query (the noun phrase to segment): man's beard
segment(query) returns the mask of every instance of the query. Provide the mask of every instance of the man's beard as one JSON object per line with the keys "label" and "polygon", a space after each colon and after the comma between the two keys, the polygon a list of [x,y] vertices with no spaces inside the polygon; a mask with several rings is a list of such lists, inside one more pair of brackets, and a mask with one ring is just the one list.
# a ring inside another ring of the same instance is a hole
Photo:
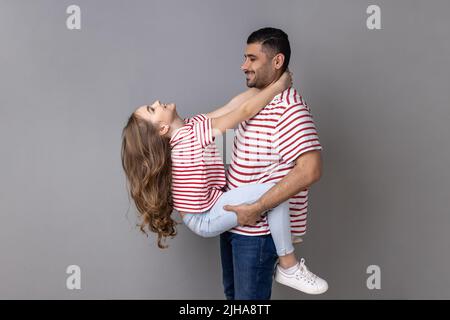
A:
{"label": "man's beard", "polygon": [[246,81],[247,87],[251,88],[255,87],[256,83],[256,82],[257,81],[253,80],[246,79]]}
{"label": "man's beard", "polygon": [[255,88],[260,89],[264,88],[271,82],[268,76],[262,73],[259,74],[259,77],[256,77],[256,73],[253,73],[254,77],[253,79],[246,79],[246,81],[247,87],[251,88]]}

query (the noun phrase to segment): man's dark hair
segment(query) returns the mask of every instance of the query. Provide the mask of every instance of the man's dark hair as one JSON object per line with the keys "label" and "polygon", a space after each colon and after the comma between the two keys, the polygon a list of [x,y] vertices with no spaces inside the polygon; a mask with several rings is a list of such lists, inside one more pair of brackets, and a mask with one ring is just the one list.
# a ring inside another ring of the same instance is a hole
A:
{"label": "man's dark hair", "polygon": [[281,69],[284,72],[287,68],[289,64],[291,52],[290,44],[288,39],[288,35],[283,31],[279,29],[268,27],[257,30],[251,33],[247,40],[247,44],[258,43],[262,45],[263,50],[270,56],[271,54],[275,55],[279,53],[283,54],[285,58],[284,63]]}

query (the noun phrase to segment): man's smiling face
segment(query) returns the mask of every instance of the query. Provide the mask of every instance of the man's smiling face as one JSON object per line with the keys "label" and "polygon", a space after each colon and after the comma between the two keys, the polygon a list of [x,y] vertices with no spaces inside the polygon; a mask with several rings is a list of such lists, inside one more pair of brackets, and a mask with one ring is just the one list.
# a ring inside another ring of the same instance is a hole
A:
{"label": "man's smiling face", "polygon": [[241,67],[241,71],[242,69],[246,75],[246,82],[248,87],[254,87],[259,89],[263,88],[269,84],[275,79],[276,75],[276,70],[273,66],[272,61],[273,56],[269,56],[260,43],[251,43],[246,46],[244,57],[245,58],[244,62]]}

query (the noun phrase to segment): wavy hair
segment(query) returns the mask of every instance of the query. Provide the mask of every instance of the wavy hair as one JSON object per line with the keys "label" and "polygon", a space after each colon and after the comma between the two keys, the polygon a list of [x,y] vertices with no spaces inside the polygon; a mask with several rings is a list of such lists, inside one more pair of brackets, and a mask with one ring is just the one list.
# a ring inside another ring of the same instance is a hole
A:
{"label": "wavy hair", "polygon": [[155,127],[151,122],[141,118],[133,112],[129,118],[122,132],[122,137],[121,156],[122,166],[125,172],[129,187],[128,191],[135,203],[141,223],[136,225],[140,227],[140,231],[148,237],[147,230],[157,233],[158,237],[157,244],[160,249],[169,247],[163,244],[168,236],[173,237],[177,234],[176,227],[177,222],[172,219],[171,214],[173,210],[172,194],[171,190],[172,182],[172,169],[171,150],[169,142],[169,138],[160,136]]}

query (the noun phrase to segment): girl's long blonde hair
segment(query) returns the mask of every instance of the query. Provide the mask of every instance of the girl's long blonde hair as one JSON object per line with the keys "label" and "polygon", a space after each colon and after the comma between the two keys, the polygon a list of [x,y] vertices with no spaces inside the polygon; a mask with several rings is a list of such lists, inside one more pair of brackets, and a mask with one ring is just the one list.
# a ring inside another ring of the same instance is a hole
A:
{"label": "girl's long blonde hair", "polygon": [[151,122],[141,118],[134,113],[129,118],[122,132],[122,141],[121,154],[122,166],[125,172],[127,178],[129,189],[129,193],[134,201],[139,215],[141,219],[141,223],[137,225],[144,234],[148,235],[146,230],[157,233],[158,235],[158,248],[168,248],[163,243],[169,235],[172,238],[177,234],[176,227],[177,222],[172,219],[171,214],[173,210],[172,193],[171,189],[172,183],[172,170],[171,149],[169,143],[170,139],[166,137],[160,136],[157,130]]}

